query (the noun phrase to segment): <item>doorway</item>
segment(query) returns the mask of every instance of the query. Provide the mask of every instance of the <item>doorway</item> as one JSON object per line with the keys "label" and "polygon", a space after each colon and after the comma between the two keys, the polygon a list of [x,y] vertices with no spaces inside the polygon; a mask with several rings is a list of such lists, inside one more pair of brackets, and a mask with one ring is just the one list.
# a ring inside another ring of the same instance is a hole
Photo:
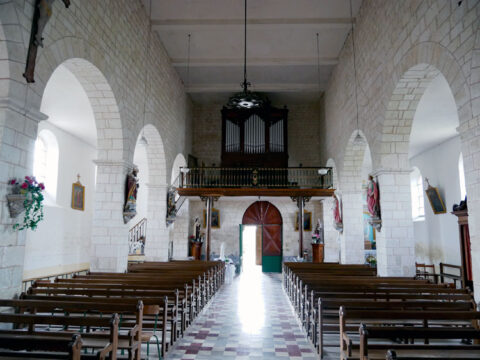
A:
{"label": "doorway", "polygon": [[257,201],[250,206],[244,213],[242,224],[240,226],[240,261],[241,267],[247,267],[261,265],[263,272],[281,272],[282,256],[282,226],[283,222],[280,212],[274,205],[269,202],[263,201]]}
{"label": "doorway", "polygon": [[248,271],[257,270],[262,264],[262,230],[261,226],[251,225],[242,226],[242,236],[241,236],[243,245],[242,248],[242,262],[244,271]]}

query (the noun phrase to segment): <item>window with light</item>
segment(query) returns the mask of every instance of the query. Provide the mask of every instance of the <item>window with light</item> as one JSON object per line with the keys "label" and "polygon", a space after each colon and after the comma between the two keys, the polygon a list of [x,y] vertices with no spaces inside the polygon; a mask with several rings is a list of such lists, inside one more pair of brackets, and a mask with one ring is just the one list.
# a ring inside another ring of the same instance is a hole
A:
{"label": "window with light", "polygon": [[412,214],[412,219],[415,221],[422,221],[425,219],[424,196],[424,189],[422,176],[418,168],[414,167],[413,171],[411,173],[411,192]]}
{"label": "window with light", "polygon": [[54,201],[56,198],[58,167],[58,144],[55,136],[51,131],[43,129],[39,134],[35,143],[33,174],[38,182],[44,183],[47,197]]}

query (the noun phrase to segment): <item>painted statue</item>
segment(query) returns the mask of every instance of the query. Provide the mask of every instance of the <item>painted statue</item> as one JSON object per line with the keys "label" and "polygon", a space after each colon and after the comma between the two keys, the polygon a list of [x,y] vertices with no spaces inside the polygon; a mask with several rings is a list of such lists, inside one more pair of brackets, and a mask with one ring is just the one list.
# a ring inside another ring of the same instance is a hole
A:
{"label": "painted statue", "polygon": [[[46,26],[52,15],[52,7],[55,0],[35,0],[34,13],[32,23],[29,47],[27,57],[25,73],[23,75],[29,84],[34,82],[34,73],[37,54],[38,46],[43,47],[43,33]],[[67,9],[70,5],[70,0],[62,0]]]}
{"label": "painted statue", "polygon": [[339,192],[335,191],[333,198],[334,199],[333,208],[334,226],[337,231],[342,232],[343,232],[343,217],[342,204],[341,197]]}
{"label": "painted statue", "polygon": [[312,243],[318,244],[322,244],[324,243],[324,239],[323,224],[321,220],[322,219],[318,219],[317,222],[315,229],[312,235]]}
{"label": "painted statue", "polygon": [[374,180],[372,176],[369,176],[369,181],[367,187],[367,206],[371,217],[368,222],[376,229],[379,230],[381,229],[381,216],[380,209],[379,192],[378,183]]}
{"label": "painted statue", "polygon": [[201,224],[199,218],[197,218],[199,217],[195,218],[194,227],[194,236],[196,241],[200,241],[201,231]]}
{"label": "painted statue", "polygon": [[138,173],[138,168],[134,167],[131,172],[127,175],[126,186],[126,193],[124,209],[123,214],[125,224],[129,222],[132,218],[136,216],[137,212],[136,211],[136,206],[137,194],[139,186],[137,175]]}

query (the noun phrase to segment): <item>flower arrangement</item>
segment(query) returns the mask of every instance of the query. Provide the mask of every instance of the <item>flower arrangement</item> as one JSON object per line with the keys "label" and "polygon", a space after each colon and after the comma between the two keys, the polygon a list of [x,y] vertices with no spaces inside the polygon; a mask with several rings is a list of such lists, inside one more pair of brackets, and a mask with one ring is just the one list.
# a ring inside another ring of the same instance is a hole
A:
{"label": "flower arrangement", "polygon": [[366,259],[366,262],[372,267],[376,267],[377,264],[377,260],[375,256],[373,255],[368,255]]}
{"label": "flower arrangement", "polygon": [[[30,229],[34,230],[37,228],[38,224],[43,218],[43,203],[44,197],[42,193],[45,189],[44,183],[38,183],[35,177],[31,176],[26,176],[22,181],[14,178],[9,181],[9,184],[12,188],[12,195],[7,196],[9,202],[13,201],[12,196],[17,198],[14,200],[23,200],[23,210],[25,210],[24,218],[22,223],[17,223],[12,227],[16,230]],[[13,215],[12,211],[13,204],[11,207],[11,215]],[[18,215],[21,211],[14,216]]]}
{"label": "flower arrangement", "polygon": [[192,242],[196,242],[203,243],[204,237],[206,235],[202,234],[201,234],[199,238],[195,238],[195,236],[193,235],[189,236],[189,240]]}

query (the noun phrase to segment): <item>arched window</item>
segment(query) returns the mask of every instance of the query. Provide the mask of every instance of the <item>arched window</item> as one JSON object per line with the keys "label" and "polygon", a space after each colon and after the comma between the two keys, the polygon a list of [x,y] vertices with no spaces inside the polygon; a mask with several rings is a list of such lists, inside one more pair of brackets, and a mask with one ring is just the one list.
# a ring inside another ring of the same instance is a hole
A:
{"label": "arched window", "polygon": [[45,129],[40,131],[35,144],[34,159],[33,174],[36,178],[38,182],[44,182],[46,193],[54,202],[56,198],[58,167],[58,157],[59,153],[58,148],[58,144],[55,135],[50,131]]}
{"label": "arched window", "polygon": [[412,217],[414,221],[423,221],[425,217],[424,200],[424,189],[422,176],[418,168],[414,167],[411,173],[411,193],[412,213]]}
{"label": "arched window", "polygon": [[460,155],[458,164],[459,178],[460,188],[461,198],[462,200],[465,199],[466,195],[466,188],[465,175],[464,168],[463,155],[461,152]]}

